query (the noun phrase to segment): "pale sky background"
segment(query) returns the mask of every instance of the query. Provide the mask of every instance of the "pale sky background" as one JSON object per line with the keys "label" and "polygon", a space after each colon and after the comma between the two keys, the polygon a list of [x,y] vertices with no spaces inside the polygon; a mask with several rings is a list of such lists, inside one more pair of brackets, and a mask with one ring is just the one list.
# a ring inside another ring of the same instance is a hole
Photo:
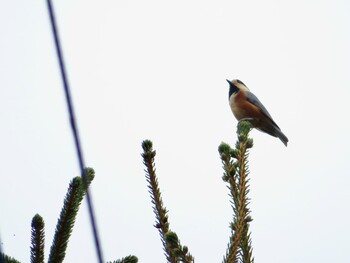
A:
{"label": "pale sky background", "polygon": [[[277,139],[255,130],[250,133],[255,142],[250,154],[250,195],[253,221],[251,226],[255,263],[349,262],[350,240],[350,174],[349,170],[350,150],[349,100],[350,96],[350,1],[211,1],[63,0],[54,3],[87,165],[97,170],[91,189],[105,260],[114,260],[130,254],[136,255],[141,263],[165,262],[158,232],[153,226],[155,222],[140,155],[142,139],[151,139],[157,152],[156,167],[164,202],[169,211],[170,226],[179,236],[182,244],[188,245],[197,262],[221,262],[231,233],[228,226],[232,216],[226,185],[221,178],[223,172],[217,148],[221,141],[235,144],[236,122],[228,105],[228,85],[224,79],[239,78],[259,97],[289,139],[287,148]],[[33,216],[38,212],[45,220],[47,259],[55,227],[70,179],[79,174],[45,0],[0,0],[0,160],[0,234],[3,252],[23,262],[30,262],[30,225]],[[97,262],[86,204],[84,199],[68,247],[65,262]]]}

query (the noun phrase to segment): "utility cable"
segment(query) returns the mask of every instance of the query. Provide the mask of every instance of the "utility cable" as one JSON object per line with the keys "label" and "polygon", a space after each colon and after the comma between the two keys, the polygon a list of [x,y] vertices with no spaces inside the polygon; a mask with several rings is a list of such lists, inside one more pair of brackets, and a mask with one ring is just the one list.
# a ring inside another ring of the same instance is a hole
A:
{"label": "utility cable", "polygon": [[61,75],[63,83],[68,110],[72,132],[73,133],[74,141],[78,159],[81,172],[82,179],[86,192],[86,197],[88,205],[88,210],[90,218],[97,255],[99,263],[104,263],[103,259],[101,247],[99,239],[92,201],[89,191],[87,181],[86,175],[84,171],[85,167],[84,161],[83,154],[81,147],[77,125],[75,120],[75,116],[68,81],[60,43],[58,32],[56,24],[55,16],[51,0],[47,0],[47,2],[54,39],[58,58]]}

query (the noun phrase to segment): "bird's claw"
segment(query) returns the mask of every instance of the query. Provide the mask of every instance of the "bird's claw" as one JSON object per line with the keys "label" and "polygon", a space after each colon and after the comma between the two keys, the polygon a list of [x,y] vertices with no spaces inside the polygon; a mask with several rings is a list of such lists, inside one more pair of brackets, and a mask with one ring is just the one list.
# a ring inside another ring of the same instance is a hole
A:
{"label": "bird's claw", "polygon": [[239,122],[244,121],[248,121],[249,122],[255,119],[253,118],[243,118],[239,120]]}

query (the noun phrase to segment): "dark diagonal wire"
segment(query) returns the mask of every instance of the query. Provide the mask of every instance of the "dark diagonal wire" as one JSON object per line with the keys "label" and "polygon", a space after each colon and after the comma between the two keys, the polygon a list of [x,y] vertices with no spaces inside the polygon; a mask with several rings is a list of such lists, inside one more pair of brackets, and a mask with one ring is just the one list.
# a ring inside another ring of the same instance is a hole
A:
{"label": "dark diagonal wire", "polygon": [[3,263],[3,256],[2,247],[1,238],[0,240],[0,263]]}
{"label": "dark diagonal wire", "polygon": [[99,263],[103,263],[103,258],[96,223],[92,202],[89,192],[87,180],[84,170],[85,167],[83,155],[81,148],[80,143],[77,126],[75,120],[75,116],[69,88],[67,76],[66,75],[65,66],[61,49],[58,33],[56,25],[55,17],[51,0],[47,0],[48,7],[54,38],[62,79],[64,87],[66,99],[67,104],[69,113],[71,127],[73,134],[76,149],[80,167],[82,179],[86,190],[86,195],[91,224],[93,232],[94,240]]}

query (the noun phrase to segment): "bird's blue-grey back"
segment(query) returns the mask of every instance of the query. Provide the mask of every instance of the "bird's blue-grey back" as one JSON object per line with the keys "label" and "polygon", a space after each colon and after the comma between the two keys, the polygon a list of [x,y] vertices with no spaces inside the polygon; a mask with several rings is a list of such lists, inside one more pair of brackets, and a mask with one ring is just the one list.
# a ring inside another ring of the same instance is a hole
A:
{"label": "bird's blue-grey back", "polygon": [[248,101],[259,108],[262,113],[271,120],[273,124],[277,126],[279,128],[277,124],[276,124],[272,118],[272,117],[264,106],[254,94],[247,90],[245,94]]}

